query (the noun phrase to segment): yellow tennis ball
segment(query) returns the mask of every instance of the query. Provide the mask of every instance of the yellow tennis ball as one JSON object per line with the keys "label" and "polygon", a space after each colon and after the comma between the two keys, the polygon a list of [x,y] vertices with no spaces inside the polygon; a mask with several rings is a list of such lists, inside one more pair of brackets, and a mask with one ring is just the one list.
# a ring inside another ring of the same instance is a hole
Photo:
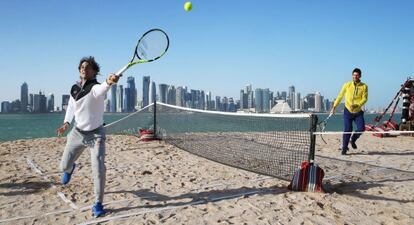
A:
{"label": "yellow tennis ball", "polygon": [[184,7],[185,11],[190,11],[192,8],[192,3],[188,1],[189,2],[185,2]]}

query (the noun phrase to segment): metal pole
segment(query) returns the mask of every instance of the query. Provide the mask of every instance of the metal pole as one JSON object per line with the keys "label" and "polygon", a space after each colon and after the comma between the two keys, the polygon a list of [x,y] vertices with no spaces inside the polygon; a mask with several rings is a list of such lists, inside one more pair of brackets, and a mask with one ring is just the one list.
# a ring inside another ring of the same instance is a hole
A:
{"label": "metal pole", "polygon": [[318,119],[317,115],[313,114],[311,115],[310,124],[310,147],[309,156],[308,160],[310,161],[314,161],[315,155],[316,136],[314,133],[315,132],[316,132],[317,125]]}

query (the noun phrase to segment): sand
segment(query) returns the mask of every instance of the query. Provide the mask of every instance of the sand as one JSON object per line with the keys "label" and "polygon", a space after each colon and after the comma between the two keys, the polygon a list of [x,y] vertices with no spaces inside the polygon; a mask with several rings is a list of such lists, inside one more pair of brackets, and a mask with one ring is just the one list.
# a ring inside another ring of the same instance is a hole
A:
{"label": "sand", "polygon": [[340,136],[326,136],[327,145],[317,136],[316,161],[327,173],[324,180],[327,193],[292,192],[287,190],[288,181],[257,174],[230,167],[195,156],[161,141],[141,142],[134,136],[113,136],[109,135],[107,141],[107,154],[106,158],[107,174],[105,201],[105,207],[108,212],[105,217],[93,218],[91,214],[91,207],[94,198],[89,153],[86,149],[79,160],[71,182],[67,186],[60,185],[59,161],[67,138],[48,138],[0,142],[0,224],[196,224],[414,224],[414,137],[398,137],[382,139],[368,135],[362,136],[358,143],[358,150],[351,149],[349,155],[342,156],[338,150],[340,143]]}

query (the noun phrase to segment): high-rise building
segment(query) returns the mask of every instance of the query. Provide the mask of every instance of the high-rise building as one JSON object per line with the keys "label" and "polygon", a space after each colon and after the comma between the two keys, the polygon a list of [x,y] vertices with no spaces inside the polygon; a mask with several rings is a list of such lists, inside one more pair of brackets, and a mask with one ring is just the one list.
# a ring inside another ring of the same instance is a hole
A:
{"label": "high-rise building", "polygon": [[33,94],[29,94],[29,98],[28,101],[29,99],[28,106],[28,111],[31,112],[33,111],[33,98],[34,98]]}
{"label": "high-rise building", "polygon": [[117,89],[116,100],[116,112],[122,112],[124,111],[123,102],[123,85],[119,85]]}
{"label": "high-rise building", "polygon": [[152,103],[156,101],[157,100],[156,91],[156,85],[154,81],[152,83],[151,81],[151,86],[150,91],[151,95],[150,93],[150,103]]}
{"label": "high-rise building", "polygon": [[226,111],[231,112],[236,112],[236,106],[233,98],[231,96],[228,100],[228,107]]}
{"label": "high-rise building", "polygon": [[221,101],[221,107],[220,111],[225,111],[225,113],[228,109],[229,102],[227,97],[225,96],[224,96]]}
{"label": "high-rise building", "polygon": [[206,109],[209,110],[213,110],[214,106],[212,103],[212,94],[209,90],[206,94]]}
{"label": "high-rise building", "polygon": [[320,93],[321,92],[316,92],[315,95],[315,112],[321,112],[322,110],[322,97]]}
{"label": "high-rise building", "polygon": [[295,104],[294,108],[291,108],[296,111],[303,109],[301,107],[301,94],[299,92],[295,92]]}
{"label": "high-rise building", "polygon": [[288,91],[288,102],[291,108],[294,109],[295,103],[295,88],[292,84],[292,86],[289,86]]}
{"label": "high-rise building", "polygon": [[135,85],[135,81],[134,77],[131,76],[127,78],[127,88],[124,89],[127,90],[128,88],[128,92],[129,93],[125,92],[125,97],[128,98],[127,103],[125,106],[127,112],[133,112],[137,103],[137,93]]}
{"label": "high-rise building", "polygon": [[282,91],[281,94],[281,99],[286,101],[287,99],[287,92],[286,91]]}
{"label": "high-rise building", "polygon": [[221,97],[220,96],[216,96],[215,105],[215,110],[217,111],[221,111]]}
{"label": "high-rise building", "polygon": [[191,89],[190,92],[190,107],[193,108],[198,108],[199,102],[199,91],[197,90]]}
{"label": "high-rise building", "polygon": [[247,94],[251,92],[252,92],[252,85],[250,84],[248,85],[246,85],[245,89],[245,93],[247,93]]}
{"label": "high-rise building", "polygon": [[110,106],[110,110],[108,110],[112,113],[115,113],[117,108],[117,84],[115,84],[111,86],[111,91]]}
{"label": "high-rise building", "polygon": [[11,103],[8,101],[3,101],[1,104],[1,113],[10,113],[11,111]]}
{"label": "high-rise building", "polygon": [[62,95],[62,103],[61,107],[62,111],[66,111],[67,109],[70,97],[70,95]]}
{"label": "high-rise building", "polygon": [[240,90],[240,109],[248,109],[248,92],[243,91],[245,90]]}
{"label": "high-rise building", "polygon": [[205,93],[202,89],[199,93],[200,93],[199,102],[199,107],[198,109],[206,110],[204,109],[206,109],[205,98]]}
{"label": "high-rise building", "polygon": [[47,100],[45,95],[40,91],[39,90],[39,94],[35,94],[34,97],[34,105],[33,112],[38,113],[43,113],[47,111]]}
{"label": "high-rise building", "polygon": [[177,106],[181,106],[181,107],[185,106],[184,103],[184,91],[183,87],[177,87],[176,92],[176,104]]}
{"label": "high-rise building", "polygon": [[168,88],[167,93],[167,104],[176,105],[176,89],[174,85],[170,85]]}
{"label": "high-rise building", "polygon": [[323,111],[324,110],[325,111],[329,111],[331,107],[331,103],[330,103],[329,99],[324,99],[323,103],[324,107]]}
{"label": "high-rise building", "polygon": [[250,108],[254,108],[255,106],[254,92],[253,91],[249,91],[251,92],[248,92],[248,106],[249,110]]}
{"label": "high-rise building", "polygon": [[21,101],[21,112],[26,113],[24,112],[28,112],[28,86],[26,82],[24,82],[21,86],[20,103]]}
{"label": "high-rise building", "polygon": [[150,76],[144,76],[143,79],[143,87],[142,91],[143,89],[142,98],[142,107],[144,107],[148,105],[149,105],[149,97],[150,81]]}
{"label": "high-rise building", "polygon": [[306,96],[304,99],[304,109],[311,110],[312,112],[315,108],[315,94],[312,93],[307,95]]}
{"label": "high-rise building", "polygon": [[49,112],[53,112],[54,110],[55,105],[54,102],[55,104],[54,98],[54,94],[53,93],[49,94],[49,95],[47,99],[47,111]]}
{"label": "high-rise building", "polygon": [[126,87],[124,90],[124,112],[130,112],[132,111],[131,106],[131,95],[130,91],[131,92],[129,87]]}
{"label": "high-rise building", "polygon": [[263,90],[260,88],[256,88],[255,91],[255,109],[256,113],[260,113],[263,112]]}
{"label": "high-rise building", "polygon": [[160,102],[165,103],[167,103],[167,97],[168,89],[168,85],[166,84],[159,84],[159,97]]}
{"label": "high-rise building", "polygon": [[270,90],[267,88],[263,89],[262,90],[262,103],[263,109],[262,107],[262,112],[267,113],[269,113],[271,108],[270,101],[271,101],[270,98]]}

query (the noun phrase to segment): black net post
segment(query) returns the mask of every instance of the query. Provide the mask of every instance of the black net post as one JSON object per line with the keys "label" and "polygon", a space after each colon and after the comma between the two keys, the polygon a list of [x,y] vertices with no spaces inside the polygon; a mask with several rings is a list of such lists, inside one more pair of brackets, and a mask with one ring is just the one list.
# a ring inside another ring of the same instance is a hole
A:
{"label": "black net post", "polygon": [[310,147],[309,156],[308,160],[310,161],[314,161],[315,155],[316,136],[314,133],[315,131],[316,133],[318,119],[317,115],[313,114],[311,114],[310,125]]}

